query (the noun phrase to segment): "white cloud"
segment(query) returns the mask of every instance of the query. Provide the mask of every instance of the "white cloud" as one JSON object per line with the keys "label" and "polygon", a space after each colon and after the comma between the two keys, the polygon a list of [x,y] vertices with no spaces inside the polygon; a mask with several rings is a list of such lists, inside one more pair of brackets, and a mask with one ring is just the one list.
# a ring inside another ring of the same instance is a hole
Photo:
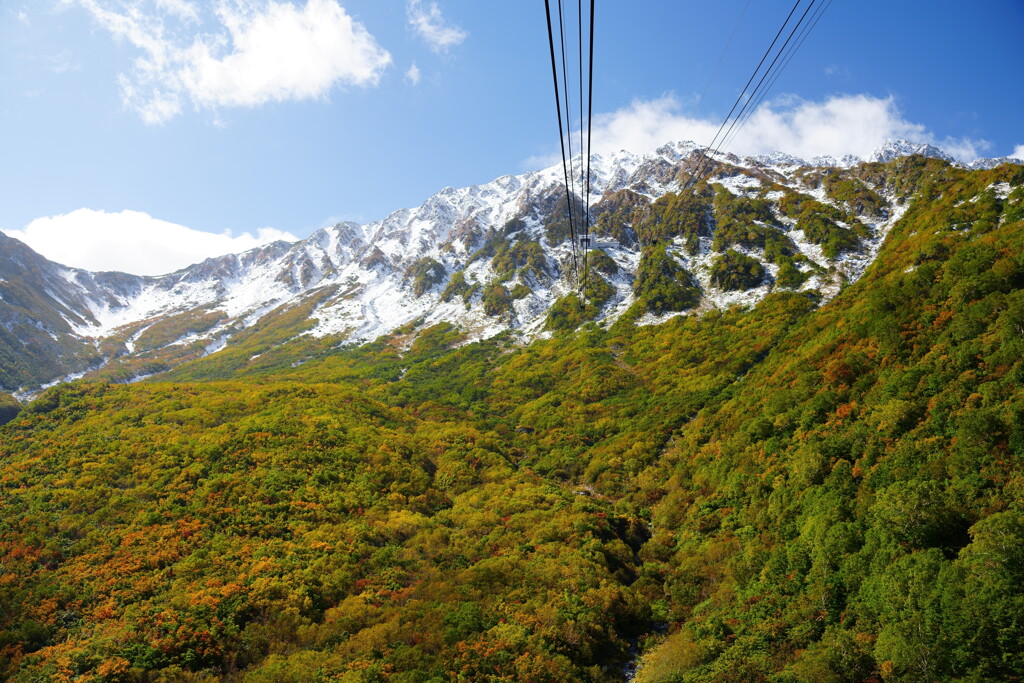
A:
{"label": "white cloud", "polygon": [[159,9],[175,15],[184,20],[191,21],[199,21],[199,13],[195,4],[186,0],[156,0],[156,4]]}
{"label": "white cloud", "polygon": [[681,103],[673,96],[665,96],[657,99],[645,101],[635,100],[627,107],[609,114],[598,115],[594,117],[592,137],[595,152],[612,152],[623,149],[638,153],[650,152],[670,141],[695,140],[709,141],[717,128],[716,124],[684,116],[680,113]]}
{"label": "white cloud", "polygon": [[[821,102],[811,102],[791,97],[784,97],[761,105],[722,150],[743,156],[767,153],[779,150],[805,158],[821,155],[839,156],[849,154],[866,157],[890,138],[933,144],[962,160],[973,161],[990,145],[986,141],[963,138],[938,139],[921,124],[908,121],[899,110],[893,98],[878,98],[866,95],[838,95]],[[624,149],[639,153],[652,151],[666,142],[691,140],[703,145],[711,142],[722,121],[694,119],[682,113],[682,105],[676,97],[669,95],[655,100],[635,101],[629,106],[610,114],[594,117],[594,152],[606,152]]]}
{"label": "white cloud", "polygon": [[436,52],[443,52],[451,47],[459,45],[469,36],[460,26],[447,24],[436,2],[431,2],[425,6],[421,0],[408,0],[407,7],[407,13],[409,24],[417,34],[421,36],[432,50]]}
{"label": "white cloud", "polygon": [[1010,155],[1013,158],[1024,160],[1024,145],[1018,145]]}
{"label": "white cloud", "polygon": [[128,210],[112,213],[82,208],[66,214],[35,219],[20,231],[9,231],[9,235],[24,242],[48,259],[65,265],[96,271],[118,271],[141,275],[157,275],[171,272],[211,257],[242,252],[276,240],[297,241],[297,236],[271,228],[261,228],[255,234],[245,233],[238,235],[208,233],[154,218],[146,213]]}
{"label": "white cloud", "polygon": [[407,71],[405,75],[407,82],[415,86],[419,84],[421,80],[421,72],[415,61]]}
{"label": "white cloud", "polygon": [[149,123],[162,123],[179,114],[186,100],[201,108],[240,106],[254,107],[273,101],[302,100],[323,97],[336,85],[375,86],[391,61],[391,56],[362,25],[351,18],[336,0],[307,0],[303,7],[273,0],[222,0],[216,7],[216,32],[182,31],[182,25],[197,23],[200,15],[195,3],[184,0],[156,0],[155,8],[145,11],[141,0],[118,5],[118,10],[109,9],[112,0],[62,0],[81,5],[116,38],[127,41],[142,53],[133,63],[132,71],[119,77],[123,100]]}

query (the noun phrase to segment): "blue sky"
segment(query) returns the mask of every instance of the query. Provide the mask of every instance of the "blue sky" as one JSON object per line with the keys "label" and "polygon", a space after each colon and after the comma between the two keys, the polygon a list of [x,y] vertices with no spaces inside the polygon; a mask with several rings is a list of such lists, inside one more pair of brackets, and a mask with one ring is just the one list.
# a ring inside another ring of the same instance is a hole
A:
{"label": "blue sky", "polygon": [[[69,265],[153,274],[275,238],[301,238],[340,219],[368,222],[420,202],[442,187],[480,183],[550,162],[558,147],[542,0],[442,0],[3,0],[0,11],[0,230],[25,240],[44,255]],[[945,0],[835,0],[772,92],[765,109],[753,118],[728,151],[751,154],[779,147],[796,154],[867,153],[888,136],[935,143],[961,157],[1024,155],[1024,4],[1019,0],[984,0],[966,5]],[[628,147],[641,151],[682,136],[707,144],[792,5],[787,0],[598,2],[595,68],[595,150]],[[735,28],[736,37],[716,70],[724,45]]]}

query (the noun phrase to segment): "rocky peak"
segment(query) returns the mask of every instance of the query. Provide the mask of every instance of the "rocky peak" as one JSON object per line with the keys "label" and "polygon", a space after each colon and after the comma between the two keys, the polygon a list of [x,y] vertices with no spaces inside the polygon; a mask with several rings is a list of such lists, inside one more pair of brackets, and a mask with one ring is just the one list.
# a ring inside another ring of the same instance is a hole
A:
{"label": "rocky peak", "polygon": [[916,155],[940,159],[953,163],[957,160],[940,149],[929,144],[912,142],[900,139],[887,139],[883,145],[872,153],[867,160],[873,162],[888,162],[901,157]]}

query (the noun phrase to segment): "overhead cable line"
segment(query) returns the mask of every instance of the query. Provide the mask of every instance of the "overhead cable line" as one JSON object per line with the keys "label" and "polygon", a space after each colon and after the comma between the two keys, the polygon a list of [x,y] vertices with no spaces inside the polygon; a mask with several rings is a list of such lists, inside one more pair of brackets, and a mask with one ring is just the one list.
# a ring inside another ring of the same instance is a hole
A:
{"label": "overhead cable line", "polygon": [[[588,199],[583,167],[584,141],[583,133],[584,127],[584,111],[583,42],[583,15],[582,0],[577,1],[577,31],[579,79],[579,121],[581,158],[580,163],[580,185],[583,213],[580,240],[580,248],[582,256],[582,275],[580,281],[580,290],[585,294],[588,271],[588,253],[589,249],[588,222]],[[589,165],[589,149],[587,149],[587,162]]]}
{"label": "overhead cable line", "polygon": [[736,131],[722,144],[725,149],[733,142],[740,131],[758,108],[804,43],[831,4],[833,0],[828,0],[824,4],[820,5],[811,19],[805,25],[797,41],[788,50],[781,65],[776,69],[772,78],[758,96],[749,110],[739,123]]}
{"label": "overhead cable line", "polygon": [[554,43],[554,38],[551,17],[550,0],[545,0],[545,4],[551,61],[559,134],[559,140],[561,145],[564,179],[567,197],[570,232],[573,243],[573,264],[574,272],[578,272],[575,248],[575,236],[571,206],[571,200],[569,196],[569,177],[565,146],[565,139],[563,135],[563,124],[561,110],[561,101]]}
{"label": "overhead cable line", "polygon": [[[573,159],[572,137],[570,133],[572,117],[569,96],[568,71],[567,67],[563,7],[562,0],[558,0],[558,4],[561,50],[563,83],[564,85],[563,92],[565,100],[567,126],[568,162],[570,185],[566,187],[568,208],[570,219],[570,235],[572,239],[572,245],[574,264],[577,263],[575,235],[579,233],[579,229],[573,230],[573,195],[576,189],[576,177]],[[576,278],[579,283],[579,270],[576,266]]]}
{"label": "overhead cable line", "polygon": [[[731,143],[753,115],[818,23],[833,0],[811,0],[773,60],[731,124],[719,146],[713,150],[707,150],[713,156]],[[697,169],[691,177],[690,186],[702,180],[710,170],[710,162],[705,167]]]}
{"label": "overhead cable line", "polygon": [[754,71],[716,133],[710,144],[702,152],[687,187],[691,187],[699,182],[700,174],[708,160],[708,152],[712,149],[739,105],[751,84],[757,76],[765,62],[768,58],[802,0],[797,0],[793,6],[769,47],[765,52]]}
{"label": "overhead cable line", "polygon": [[[562,158],[573,265],[576,285],[585,293],[590,239],[590,183],[591,179],[590,150],[592,137],[594,28],[595,0],[590,0],[589,35],[589,59],[584,58],[584,0],[577,0],[576,35],[577,45],[573,45],[572,29],[570,0],[559,0],[555,3],[545,0],[545,7]],[[579,97],[579,163],[574,158],[574,112],[571,96],[578,87]],[[558,30],[556,34],[552,9],[557,9]],[[577,69],[570,71],[570,60],[578,57]],[[582,272],[577,250],[577,239],[582,250]],[[588,87],[587,100],[584,100],[584,83]],[[585,80],[584,73],[585,66],[588,72]],[[571,82],[578,76],[578,83]]]}
{"label": "overhead cable line", "polygon": [[584,250],[584,293],[586,288],[586,278],[589,273],[588,260],[588,253],[590,245],[590,201],[591,197],[590,186],[590,170],[593,100],[593,77],[595,0],[591,0],[590,10],[589,55],[588,64],[589,80],[588,89],[587,125],[587,158],[585,191]]}
{"label": "overhead cable line", "polygon": [[762,92],[764,83],[772,73],[775,66],[785,52],[787,47],[803,24],[808,14],[818,0],[810,0],[809,4],[797,22],[790,31],[789,35],[762,76],[739,112],[730,125],[729,128],[718,147],[714,150],[713,154],[718,154],[725,141],[732,133],[741,119],[745,121],[744,114],[749,111],[753,111],[750,105]]}

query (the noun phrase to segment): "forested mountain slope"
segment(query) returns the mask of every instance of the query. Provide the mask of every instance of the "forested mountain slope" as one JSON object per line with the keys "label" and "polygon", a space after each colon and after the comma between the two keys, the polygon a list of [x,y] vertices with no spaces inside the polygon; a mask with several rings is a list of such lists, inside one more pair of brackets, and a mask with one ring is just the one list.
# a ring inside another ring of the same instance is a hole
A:
{"label": "forested mountain slope", "polygon": [[[641,651],[639,681],[1013,680],[1024,674],[1024,392],[1024,171],[1017,165],[975,172],[916,157],[858,169],[865,181],[905,198],[907,207],[864,275],[823,306],[814,292],[777,287],[752,308],[733,306],[636,326],[651,302],[678,301],[693,284],[655,255],[648,256],[658,288],[635,294],[642,304],[606,328],[590,323],[575,331],[554,311],[554,336],[523,345],[509,333],[466,344],[466,332],[451,325],[409,326],[366,346],[345,349],[315,338],[273,343],[274,325],[253,331],[240,346],[179,367],[168,379],[129,385],[81,382],[51,388],[0,431],[0,663],[10,680],[623,681],[625,665]],[[670,236],[686,249],[686,199],[676,200]]]}

